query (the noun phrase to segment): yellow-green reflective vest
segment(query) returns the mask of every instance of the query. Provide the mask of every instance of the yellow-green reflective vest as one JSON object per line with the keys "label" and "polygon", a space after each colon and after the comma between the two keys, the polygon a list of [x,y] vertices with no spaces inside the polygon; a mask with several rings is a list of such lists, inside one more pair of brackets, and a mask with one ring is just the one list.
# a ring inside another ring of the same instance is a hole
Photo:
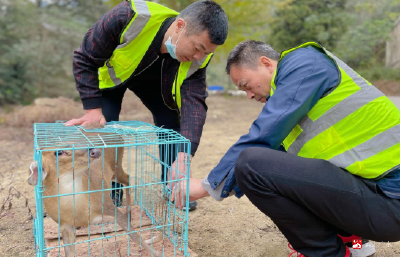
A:
{"label": "yellow-green reflective vest", "polygon": [[[324,159],[356,175],[370,179],[378,179],[400,166],[400,112],[392,102],[377,89],[334,55],[315,42],[308,42],[283,52],[280,59],[284,58],[287,54],[301,47],[314,46],[323,50],[335,63],[339,73],[339,83],[336,88],[327,95],[320,99],[304,118],[295,126],[283,142],[285,149],[289,153],[308,158]],[[277,68],[271,83],[271,98],[275,89],[275,76],[280,72]]]}
{"label": "yellow-green reflective vest", "polygon": [[[120,43],[113,53],[109,60],[106,61],[104,66],[99,69],[99,88],[104,89],[111,88],[119,85],[130,78],[134,72],[144,56],[161,26],[164,20],[170,17],[176,17],[179,13],[156,3],[139,0],[129,1],[131,8],[134,12],[134,15],[126,26],[120,37]],[[182,63],[181,62],[173,84],[172,93],[173,97],[179,109],[181,106],[180,88],[184,80],[188,78],[199,69],[204,68],[210,60],[212,54],[210,54],[202,60]]]}

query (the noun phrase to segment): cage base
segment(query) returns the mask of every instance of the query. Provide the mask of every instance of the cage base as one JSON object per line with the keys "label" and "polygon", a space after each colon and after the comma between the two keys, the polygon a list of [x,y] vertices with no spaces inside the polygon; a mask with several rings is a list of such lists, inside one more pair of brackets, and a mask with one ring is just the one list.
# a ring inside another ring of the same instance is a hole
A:
{"label": "cage base", "polygon": [[[144,250],[140,250],[138,245],[130,241],[129,244],[129,255],[128,254],[128,242],[126,237],[120,237],[122,236],[108,239],[97,240],[90,243],[90,247],[89,246],[88,243],[84,243],[76,245],[75,250],[75,257],[94,256],[135,256],[149,257],[152,255]],[[169,239],[165,239],[154,243],[153,244],[153,248],[160,252],[164,251],[163,252],[163,256],[184,256],[183,252],[178,250],[178,248],[174,247]],[[64,249],[53,248],[48,252],[47,257],[59,257],[57,256],[65,257]],[[58,240],[47,240],[47,247],[58,246]],[[151,231],[147,231],[142,233],[142,238],[151,238]],[[199,256],[188,247],[187,251],[190,257],[196,257]],[[84,236],[80,236],[76,239],[83,240],[88,238]],[[96,237],[100,237],[100,235],[96,235],[91,237],[92,239]],[[89,247],[91,249],[89,254]],[[157,241],[157,239],[153,240]]]}
{"label": "cage base", "polygon": [[[90,242],[86,242],[89,238],[89,231],[88,227],[83,227],[75,230],[76,236],[75,242],[79,242],[75,246],[75,257],[88,256],[139,256],[146,257],[152,255],[144,250],[140,250],[139,246],[125,235],[120,235],[126,233],[119,225],[115,225],[113,217],[106,217],[103,224],[95,224],[90,226],[90,240],[95,240]],[[132,227],[140,231],[143,240],[149,240],[149,245],[153,244],[153,248],[159,252],[163,252],[163,256],[184,256],[184,252],[179,250],[167,237],[163,236],[161,232],[154,228],[152,230],[152,224],[150,218],[137,206],[131,206],[131,217]],[[47,252],[47,257],[65,256],[64,250],[62,246],[62,239],[58,224],[50,218],[44,218],[44,235],[46,242],[46,248],[56,247]],[[199,256],[188,247],[186,256],[196,257]],[[112,237],[102,239],[102,237]],[[129,252],[128,249],[128,241],[129,243]],[[124,206],[121,210],[125,210]]]}

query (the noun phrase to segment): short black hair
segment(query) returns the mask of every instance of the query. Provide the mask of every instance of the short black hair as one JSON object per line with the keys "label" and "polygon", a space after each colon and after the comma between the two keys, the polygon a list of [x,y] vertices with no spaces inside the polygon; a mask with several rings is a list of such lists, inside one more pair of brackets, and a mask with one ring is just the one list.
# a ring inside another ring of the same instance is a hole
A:
{"label": "short black hair", "polygon": [[248,40],[240,43],[234,47],[231,51],[228,56],[226,70],[227,74],[230,74],[230,72],[232,65],[239,67],[245,66],[249,68],[256,69],[258,64],[258,59],[263,56],[264,56],[276,61],[279,61],[281,55],[276,51],[269,45],[263,42],[259,41],[252,40]]}
{"label": "short black hair", "polygon": [[208,30],[209,37],[212,44],[221,45],[225,42],[228,32],[228,20],[226,14],[219,4],[209,0],[205,0],[192,3],[181,11],[177,18],[183,18],[187,23],[187,35],[199,34],[205,30]]}

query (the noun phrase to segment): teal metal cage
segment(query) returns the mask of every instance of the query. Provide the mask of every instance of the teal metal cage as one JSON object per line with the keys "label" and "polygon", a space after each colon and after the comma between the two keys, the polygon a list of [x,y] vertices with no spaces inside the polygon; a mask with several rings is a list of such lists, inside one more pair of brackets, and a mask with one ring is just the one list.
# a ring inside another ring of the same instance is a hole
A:
{"label": "teal metal cage", "polygon": [[[170,199],[170,190],[168,186],[172,183],[184,182],[189,184],[190,172],[190,141],[183,137],[175,131],[158,127],[138,121],[110,122],[102,128],[88,130],[80,126],[65,126],[61,123],[43,123],[34,125],[34,159],[37,163],[38,177],[35,189],[36,216],[34,220],[34,232],[36,256],[65,256],[60,224],[61,216],[66,214],[61,212],[63,199],[73,199],[73,212],[68,214],[76,218],[75,200],[82,195],[89,195],[101,192],[103,201],[110,196],[112,189],[103,186],[102,190],[95,190],[81,191],[77,189],[82,182],[78,180],[75,168],[78,151],[87,151],[89,160],[89,152],[98,149],[102,154],[108,149],[114,149],[117,156],[117,149],[123,149],[122,167],[129,176],[129,185],[125,185],[120,189],[129,190],[132,200],[131,204],[137,209],[136,217],[129,217],[129,223],[133,218],[137,226],[131,231],[120,231],[115,222],[102,222],[94,224],[88,219],[88,225],[83,236],[78,233],[82,228],[74,227],[74,239],[72,243],[74,251],[74,256],[154,256],[148,252],[139,250],[141,246],[132,241],[129,236],[130,233],[138,233],[146,240],[151,239],[148,244],[151,248],[165,256],[190,256],[188,249],[188,208],[180,211]],[[43,183],[48,176],[43,179],[43,175],[46,152],[54,156],[57,161],[52,176],[57,175],[56,194],[46,196],[46,187]],[[72,181],[66,181],[66,177],[60,177],[59,155],[64,151],[72,152],[73,167],[69,174]],[[53,219],[56,225],[52,231],[45,231],[51,229],[45,224],[51,218],[46,218],[44,202],[51,199],[53,203],[58,203],[58,219]],[[179,170],[183,166],[174,168],[176,173],[180,175],[179,179],[169,180],[166,174],[173,168],[171,164],[178,153],[184,153],[184,170]],[[72,185],[72,193],[66,193],[61,192],[65,184]],[[188,207],[189,199],[187,186],[186,199],[182,199]],[[44,239],[50,232],[53,236],[52,241]],[[87,160],[87,168],[91,169],[91,161]],[[88,209],[93,204],[89,200]]]}

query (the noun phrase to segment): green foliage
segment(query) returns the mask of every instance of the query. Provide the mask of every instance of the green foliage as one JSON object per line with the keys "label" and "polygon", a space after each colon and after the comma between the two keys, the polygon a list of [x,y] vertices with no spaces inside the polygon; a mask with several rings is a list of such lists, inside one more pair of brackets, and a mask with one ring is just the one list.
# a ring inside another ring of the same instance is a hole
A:
{"label": "green foliage", "polygon": [[380,66],[382,67],[374,67],[361,69],[357,70],[358,74],[359,74],[363,77],[369,81],[385,80],[388,81],[400,81],[400,69],[393,69],[384,67]]}
{"label": "green foliage", "polygon": [[31,96],[36,95],[34,84],[34,73],[31,68],[32,64],[30,57],[23,54],[33,49],[29,49],[29,45],[25,40],[17,44],[10,46],[1,46],[1,51],[8,51],[1,54],[0,63],[0,105],[19,102],[29,101]]}
{"label": "green foliage", "polygon": [[113,8],[115,6],[124,1],[125,0],[105,0],[104,2],[109,9]]}
{"label": "green foliage", "polygon": [[157,2],[167,7],[179,12],[185,8],[187,6],[194,2],[196,2],[196,0],[161,0],[159,1],[151,1],[153,2]]}
{"label": "green foliage", "polygon": [[216,54],[221,56],[224,61],[226,60],[227,56],[234,46],[243,41],[251,39],[256,40],[265,40],[269,35],[269,25],[272,21],[272,11],[275,7],[276,3],[272,0],[216,0],[216,2],[220,4],[227,14],[229,23],[229,28],[228,37],[224,45],[217,48]]}
{"label": "green foliage", "polygon": [[4,10],[0,14],[0,60],[0,106],[9,103],[27,103],[37,96],[59,96],[61,91],[63,95],[70,96],[76,95],[72,70],[72,53],[79,45],[85,31],[83,24],[73,18],[73,13],[58,6],[39,7],[28,1],[22,0],[14,0],[2,5]]}
{"label": "green foliage", "polygon": [[[217,48],[213,61],[213,63],[218,62],[225,61],[230,50],[237,44],[242,41],[250,39],[261,40],[265,39],[268,29],[268,25],[271,21],[271,11],[275,5],[275,0],[215,0],[224,10],[228,16],[229,26],[228,37],[224,45]],[[159,3],[174,10],[180,11],[197,0],[160,0]]]}
{"label": "green foliage", "polygon": [[[34,75],[31,68],[32,64],[31,60],[36,51],[34,48],[30,47],[30,43],[27,39],[34,39],[36,31],[27,27],[23,24],[38,24],[38,20],[35,16],[32,10],[33,4],[20,1],[16,1],[13,5],[8,5],[6,10],[4,8],[0,15],[0,56],[3,56],[0,59],[0,104],[24,101],[23,100],[26,96],[34,92]],[[21,35],[25,35],[25,39],[21,39]]]}
{"label": "green foliage", "polygon": [[347,8],[349,29],[342,36],[338,42],[336,49],[334,50],[335,54],[352,67],[368,68],[369,67],[383,66],[385,58],[385,45],[390,33],[393,29],[394,22],[400,15],[400,0],[394,0],[378,1],[372,0],[359,0],[350,2]]}
{"label": "green foliage", "polygon": [[67,13],[69,16],[79,20],[87,22],[89,25],[97,21],[99,17],[103,15],[108,9],[107,5],[103,4],[104,0],[37,0],[37,7],[42,7],[44,11],[55,8]]}
{"label": "green foliage", "polygon": [[337,41],[346,30],[347,25],[346,20],[346,15],[343,11],[345,6],[346,0],[285,0],[278,3],[274,19],[271,25],[272,33],[271,31],[272,38],[267,43],[271,44],[278,52],[282,51],[308,41],[316,41],[321,43],[327,48],[331,48],[335,46]]}
{"label": "green foliage", "polygon": [[[398,70],[382,69],[385,58],[385,43],[393,29],[394,21],[400,17],[400,0],[219,0],[215,0],[227,13],[229,21],[229,32],[227,40],[224,45],[217,48],[215,55],[208,69],[208,83],[228,86],[232,84],[224,71],[227,55],[235,45],[244,40],[252,39],[260,40],[272,45],[276,50],[281,51],[295,46],[306,41],[318,41],[369,80],[384,79],[400,80]],[[76,90],[72,70],[72,53],[80,44],[85,33],[99,17],[123,0],[1,0],[0,8],[0,105],[11,103],[27,103],[35,97],[54,96],[64,96],[76,98],[78,94]],[[178,11],[197,0],[153,0]]]}

